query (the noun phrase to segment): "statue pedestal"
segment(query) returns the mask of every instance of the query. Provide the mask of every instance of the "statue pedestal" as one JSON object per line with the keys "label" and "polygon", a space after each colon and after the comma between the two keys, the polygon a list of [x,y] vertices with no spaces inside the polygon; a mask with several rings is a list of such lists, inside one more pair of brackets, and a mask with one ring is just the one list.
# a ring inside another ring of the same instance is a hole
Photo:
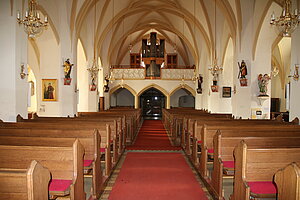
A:
{"label": "statue pedestal", "polygon": [[267,95],[260,95],[257,97],[259,101],[259,105],[262,106],[265,100],[269,99],[269,96]]}

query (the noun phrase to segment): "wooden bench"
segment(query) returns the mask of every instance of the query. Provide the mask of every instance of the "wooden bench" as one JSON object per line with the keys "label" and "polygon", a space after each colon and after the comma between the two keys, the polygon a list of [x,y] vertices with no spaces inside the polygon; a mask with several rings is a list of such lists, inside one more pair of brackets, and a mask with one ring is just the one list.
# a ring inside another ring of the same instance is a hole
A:
{"label": "wooden bench", "polygon": [[[193,163],[198,161],[194,160],[197,158],[197,154],[199,147],[202,148],[201,145],[203,144],[202,135],[204,124],[206,124],[211,129],[213,129],[212,133],[214,134],[219,128],[220,127],[225,128],[223,127],[230,126],[237,126],[233,129],[237,130],[239,126],[244,126],[248,125],[253,127],[265,125],[269,125],[280,126],[284,125],[288,126],[295,125],[297,118],[290,123],[274,120],[245,120],[221,119],[208,118],[206,119],[194,119],[193,122],[195,123],[189,122],[188,132],[190,134],[188,135],[186,140],[191,143],[186,145],[186,150],[187,154],[192,156]],[[213,136],[209,137],[212,141]]]}
{"label": "wooden bench", "polygon": [[116,132],[116,121],[109,123],[102,123],[90,121],[72,121],[72,120],[67,123],[63,121],[61,123],[60,121],[56,122],[20,122],[16,123],[10,122],[4,122],[0,123],[0,128],[9,128],[7,127],[14,128],[29,128],[50,129],[72,130],[74,130],[81,129],[79,130],[86,129],[90,130],[97,129],[101,135],[102,143],[106,144],[107,131],[106,130],[106,124],[113,124],[113,130],[111,130],[111,134],[110,138],[111,138],[110,144],[112,145],[112,153],[113,163],[116,164],[120,156],[119,152],[119,145],[118,141],[117,141],[119,137]]}
{"label": "wooden bench", "polygon": [[[199,167],[199,171],[202,176],[206,178],[207,178],[207,171],[208,155],[212,156],[214,152],[213,147],[213,138],[217,131],[217,130],[221,130],[223,134],[226,131],[234,131],[235,133],[242,132],[238,134],[240,134],[243,132],[247,132],[251,131],[253,132],[258,131],[262,132],[264,131],[266,135],[269,131],[274,131],[293,132],[297,135],[300,130],[300,126],[296,125],[281,125],[283,126],[278,125],[274,126],[273,124],[268,125],[266,124],[256,124],[255,126],[250,124],[249,125],[245,124],[231,123],[230,124],[216,125],[218,124],[210,125],[205,124],[202,129],[201,136],[201,155],[200,159],[196,158],[195,157],[196,161],[194,164]],[[199,164],[197,163],[199,160]]]}
{"label": "wooden bench", "polygon": [[[97,130],[65,130],[43,129],[25,129],[8,128],[4,129],[0,129],[0,145],[7,145],[30,146],[60,146],[58,147],[71,146],[77,138],[83,146],[85,150],[84,161],[84,170],[86,175],[92,172],[92,188],[91,193],[94,198],[99,198],[102,188],[103,177],[102,173],[101,164],[101,154],[100,150],[101,146],[101,139],[99,134]],[[109,140],[107,140],[108,143],[104,146],[105,158],[105,175],[108,177],[110,174],[112,166],[111,162],[110,147]],[[107,125],[108,131],[109,135],[109,126]]]}
{"label": "wooden bench", "polygon": [[300,148],[248,148],[247,144],[242,140],[234,150],[235,164],[234,186],[233,193],[231,199],[238,200],[249,200],[250,196],[254,198],[275,198],[277,192],[275,184],[272,182],[274,174],[280,169],[283,168],[292,162],[300,163]]}
{"label": "wooden bench", "polygon": [[68,126],[68,124],[75,124],[76,128],[79,124],[87,124],[91,125],[90,127],[96,128],[100,130],[101,129],[100,125],[105,131],[105,128],[103,128],[106,124],[109,124],[112,130],[112,137],[116,139],[115,143],[116,141],[115,147],[117,151],[116,152],[114,162],[118,161],[117,160],[117,157],[121,155],[125,148],[124,143],[124,138],[126,134],[124,125],[125,117],[116,117],[94,118],[89,118],[67,117],[37,117],[37,115],[35,119],[23,119],[19,114],[17,117],[17,121],[22,123],[26,122],[34,123],[32,122],[41,123],[63,123],[63,126]]}
{"label": "wooden bench", "polygon": [[49,187],[49,194],[52,199],[54,199],[57,197],[70,195],[70,200],[84,200],[85,196],[83,180],[83,161],[84,151],[83,147],[77,139],[71,147],[61,147],[39,146],[14,146],[0,145],[0,159],[5,162],[0,162],[0,168],[9,168],[24,169],[30,164],[32,160],[36,160],[44,166],[49,169],[52,176]]}
{"label": "wooden bench", "polygon": [[119,115],[125,116],[125,127],[127,130],[126,132],[124,141],[128,142],[126,143],[131,143],[133,142],[133,138],[136,136],[138,128],[141,122],[141,109],[110,109],[106,111],[96,112],[79,112],[78,115],[79,117],[84,118],[101,118],[109,116],[121,116]]}
{"label": "wooden bench", "polygon": [[50,179],[50,174],[49,170],[41,165],[37,161],[33,160],[27,169],[18,169],[8,168],[6,169],[0,168],[0,198],[3,199],[29,200],[48,200],[48,187]]}
{"label": "wooden bench", "polygon": [[234,172],[234,161],[233,152],[235,147],[243,140],[247,143],[248,147],[255,148],[263,148],[261,147],[270,148],[279,147],[300,148],[300,131],[296,134],[287,132],[269,131],[268,133],[256,131],[257,132],[232,132],[222,133],[219,131],[214,137],[214,153],[213,168],[211,180],[211,184],[213,191],[215,195],[218,199],[223,199],[222,191],[223,187],[223,174],[228,176],[233,176]]}
{"label": "wooden bench", "polygon": [[287,199],[294,200],[300,200],[300,170],[299,166],[295,163],[291,163],[286,167],[276,172],[274,179],[278,189],[278,194],[277,196],[278,200],[283,200]]}

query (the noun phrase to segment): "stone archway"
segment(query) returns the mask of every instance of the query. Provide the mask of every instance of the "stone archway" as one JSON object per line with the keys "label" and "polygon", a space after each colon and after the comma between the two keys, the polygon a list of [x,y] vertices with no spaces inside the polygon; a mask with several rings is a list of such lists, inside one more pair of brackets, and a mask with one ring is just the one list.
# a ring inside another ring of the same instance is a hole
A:
{"label": "stone archway", "polygon": [[142,110],[143,117],[147,119],[158,119],[162,117],[162,109],[165,108],[166,96],[159,90],[153,87],[149,88],[142,93],[140,94],[139,98],[140,106]]}

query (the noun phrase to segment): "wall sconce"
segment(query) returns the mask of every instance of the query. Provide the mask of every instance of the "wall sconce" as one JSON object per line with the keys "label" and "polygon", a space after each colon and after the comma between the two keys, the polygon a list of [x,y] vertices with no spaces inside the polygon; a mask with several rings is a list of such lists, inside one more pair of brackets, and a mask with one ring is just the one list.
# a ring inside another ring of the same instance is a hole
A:
{"label": "wall sconce", "polygon": [[297,81],[299,80],[299,64],[295,64],[295,68],[294,75],[290,75],[287,77],[293,77],[294,80]]}
{"label": "wall sconce", "polygon": [[21,64],[21,70],[20,75],[21,79],[23,79],[29,74],[26,73],[27,69],[25,72],[25,68],[24,64]]}
{"label": "wall sconce", "polygon": [[233,94],[236,94],[237,91],[236,86],[235,84],[233,87]]}

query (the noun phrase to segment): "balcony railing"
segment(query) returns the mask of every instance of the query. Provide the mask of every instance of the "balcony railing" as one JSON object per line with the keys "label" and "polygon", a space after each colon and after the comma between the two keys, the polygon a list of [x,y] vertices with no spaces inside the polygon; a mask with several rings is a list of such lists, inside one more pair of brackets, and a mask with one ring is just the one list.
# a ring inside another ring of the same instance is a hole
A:
{"label": "balcony railing", "polygon": [[[143,66],[135,65],[113,65],[112,64],[111,69],[144,69],[144,67]],[[175,66],[173,65],[166,65],[161,69],[195,69],[195,65],[190,66],[180,65]]]}
{"label": "balcony railing", "polygon": [[[122,80],[120,79],[127,80],[138,80],[147,79],[150,77],[146,77],[146,69],[143,67],[139,67],[127,65],[120,65],[116,66],[112,66],[111,68],[112,76],[115,80]],[[171,68],[165,67],[160,69],[160,77],[156,77],[156,79],[165,80],[183,80],[181,79],[188,80],[193,80],[195,75],[195,70],[194,66],[179,66],[175,68]]]}

